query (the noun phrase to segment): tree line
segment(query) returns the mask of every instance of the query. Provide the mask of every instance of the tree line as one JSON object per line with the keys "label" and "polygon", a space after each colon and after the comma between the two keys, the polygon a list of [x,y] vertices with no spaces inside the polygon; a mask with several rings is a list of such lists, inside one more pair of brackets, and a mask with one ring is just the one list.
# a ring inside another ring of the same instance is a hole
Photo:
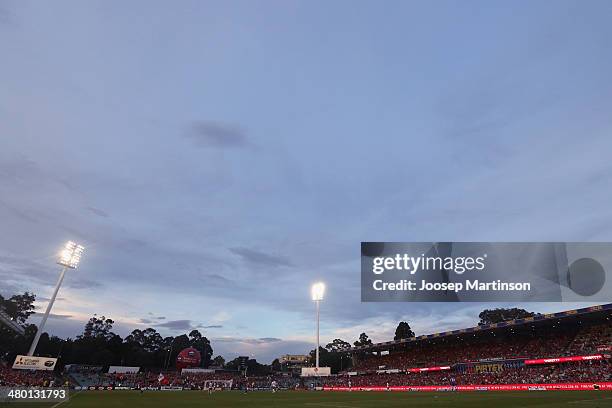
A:
{"label": "tree line", "polygon": [[[155,368],[165,368],[173,366],[179,352],[185,348],[192,347],[198,350],[202,357],[201,367],[207,367],[214,364],[224,365],[225,361],[221,356],[214,357],[210,341],[197,330],[177,336],[164,337],[153,328],[136,329],[124,338],[113,332],[114,321],[107,317],[94,315],[85,325],[82,333],[74,338],[62,339],[56,336],[50,336],[46,332],[41,335],[35,355],[59,358],[62,364],[84,364],[104,366],[115,365],[137,366]],[[0,325],[0,358],[9,362],[14,361],[15,355],[27,353],[36,333],[36,325],[27,323],[28,318],[34,313],[35,294],[26,292],[6,299],[0,295],[0,305],[11,318],[25,329],[24,335],[18,334],[6,327]]]}
{"label": "tree line", "polygon": [[[74,338],[61,339],[43,332],[36,350],[37,356],[58,357],[61,364],[85,364],[102,366],[119,365],[161,369],[173,367],[179,352],[185,348],[192,347],[198,350],[202,357],[201,367],[217,366],[232,369],[239,369],[246,365],[248,372],[262,374],[272,371],[281,371],[285,369],[277,358],[270,365],[260,364],[254,359],[249,359],[245,362],[237,358],[226,363],[223,357],[219,355],[213,358],[213,351],[210,341],[196,329],[178,336],[168,336],[164,337],[153,328],[136,329],[124,338],[113,332],[113,320],[104,316],[94,315],[85,325],[82,333]],[[0,307],[17,323],[25,328],[25,334],[21,335],[0,324],[0,359],[11,363],[18,354],[26,354],[36,333],[36,325],[27,323],[28,318],[34,313],[35,295],[29,292],[5,298],[0,295]],[[341,339],[335,339],[319,349],[320,366],[329,366],[334,373],[349,369],[352,365],[351,344]],[[522,309],[486,309],[479,314],[479,325],[535,316],[535,314]],[[403,321],[398,324],[395,332],[394,341],[416,336],[407,322]],[[366,333],[362,333],[352,346],[366,346],[374,344]],[[309,352],[310,364],[315,365],[315,349]]]}

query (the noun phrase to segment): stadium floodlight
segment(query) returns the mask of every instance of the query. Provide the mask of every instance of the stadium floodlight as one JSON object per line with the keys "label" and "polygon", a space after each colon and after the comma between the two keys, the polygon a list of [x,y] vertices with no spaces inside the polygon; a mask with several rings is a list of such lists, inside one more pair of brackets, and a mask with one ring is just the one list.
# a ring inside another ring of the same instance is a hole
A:
{"label": "stadium floodlight", "polygon": [[82,246],[77,244],[72,241],[69,241],[65,244],[64,248],[60,254],[57,263],[63,267],[51,298],[41,321],[39,325],[35,336],[28,353],[28,356],[33,356],[41,335],[57,295],[64,278],[67,269],[76,269],[78,266],[85,248]]}
{"label": "stadium floodlight", "polygon": [[319,301],[323,300],[323,298],[325,290],[325,284],[321,282],[320,282],[313,284],[311,290],[312,300],[315,301]]}
{"label": "stadium floodlight", "polygon": [[311,286],[311,296],[316,305],[316,350],[315,348],[316,363],[315,370],[318,376],[319,368],[319,356],[320,338],[319,334],[320,318],[320,303],[323,299],[325,290],[325,284],[321,282],[317,282]]}
{"label": "stadium floodlight", "polygon": [[64,250],[60,253],[60,257],[57,263],[67,268],[73,269],[77,268],[84,250],[84,247],[75,243],[69,240],[65,245]]}

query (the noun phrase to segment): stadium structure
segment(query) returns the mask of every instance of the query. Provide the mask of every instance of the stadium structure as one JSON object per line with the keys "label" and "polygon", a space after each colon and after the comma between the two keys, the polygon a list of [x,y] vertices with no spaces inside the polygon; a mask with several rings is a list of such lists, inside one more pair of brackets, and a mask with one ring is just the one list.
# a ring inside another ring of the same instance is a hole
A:
{"label": "stadium structure", "polygon": [[64,385],[79,390],[119,390],[123,389],[170,390],[234,389],[247,390],[268,390],[274,384],[281,389],[314,389],[324,391],[477,391],[550,390],[612,390],[612,303],[586,308],[432,334],[352,348],[344,351],[352,355],[353,365],[350,370],[318,378],[303,378],[291,372],[279,372],[264,376],[246,376],[244,372],[219,369],[207,369],[184,366],[184,358],[173,371],[144,370],[139,367],[107,367],[67,365],[62,372],[16,370],[0,365],[0,386],[36,385]]}
{"label": "stadium structure", "polygon": [[325,389],[334,390],[354,389],[375,390],[379,389],[432,391],[453,389],[463,391],[488,389],[493,390],[511,390],[537,388],[555,389],[600,388],[612,389],[612,363],[611,359],[612,343],[612,303],[582,309],[572,310],[433,334],[351,348],[354,364],[351,371],[325,380]]}
{"label": "stadium structure", "polygon": [[7,314],[3,307],[0,306],[0,325],[3,325],[9,329],[21,335],[25,334],[25,329],[16,322]]}

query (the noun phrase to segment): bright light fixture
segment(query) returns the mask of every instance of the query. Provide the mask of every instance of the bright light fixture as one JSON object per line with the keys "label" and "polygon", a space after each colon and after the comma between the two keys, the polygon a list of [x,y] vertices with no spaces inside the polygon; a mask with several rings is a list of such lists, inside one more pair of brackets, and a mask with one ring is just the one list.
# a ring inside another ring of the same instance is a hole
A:
{"label": "bright light fixture", "polygon": [[319,301],[323,300],[323,298],[325,290],[325,284],[321,282],[316,282],[318,283],[313,284],[311,290],[312,300],[315,301]]}
{"label": "bright light fixture", "polygon": [[85,248],[83,246],[79,245],[72,241],[68,241],[60,254],[60,257],[57,263],[71,269],[76,269],[79,263],[83,252]]}

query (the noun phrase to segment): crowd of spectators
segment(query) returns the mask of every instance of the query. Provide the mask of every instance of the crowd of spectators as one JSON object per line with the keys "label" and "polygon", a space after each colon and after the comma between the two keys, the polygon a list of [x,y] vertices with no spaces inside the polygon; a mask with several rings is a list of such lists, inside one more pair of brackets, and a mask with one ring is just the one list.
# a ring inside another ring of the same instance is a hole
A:
{"label": "crowd of spectators", "polygon": [[525,384],[561,383],[568,382],[605,382],[612,381],[612,364],[608,361],[588,361],[586,362],[536,366],[524,366],[489,372],[481,372],[467,371],[462,373],[454,371],[445,371],[410,373],[397,373],[393,374],[383,373],[374,373],[362,375],[348,376],[346,375],[324,378],[324,386],[334,386],[358,388],[362,387],[409,386],[448,386],[452,384],[461,385]]}
{"label": "crowd of spectators", "polygon": [[598,348],[602,348],[607,351],[609,351],[612,344],[612,325],[608,324],[603,324],[586,328],[577,335],[569,347],[569,353],[575,355],[593,354],[598,352]]}
{"label": "crowd of spectators", "polygon": [[380,368],[393,369],[405,369],[419,367],[428,367],[446,365],[450,365],[461,362],[492,358],[508,358],[517,357],[525,342],[520,342],[514,339],[507,341],[500,341],[493,339],[489,342],[468,342],[458,340],[454,343],[442,341],[435,343],[427,343],[411,345],[405,350],[392,352],[383,356],[371,355],[365,356],[354,365],[351,371],[360,371],[375,370]]}
{"label": "crowd of spectators", "polygon": [[[241,374],[234,372],[226,372],[222,371],[197,373],[181,373],[177,371],[150,371],[134,373],[102,373],[97,369],[89,367],[67,370],[64,376],[51,371],[16,370],[0,364],[0,386],[34,386],[38,387],[71,386],[103,387],[156,388],[160,386],[165,386],[198,389],[213,388],[255,389],[259,388],[266,389],[271,387],[272,382],[276,383],[279,388],[294,388],[299,383],[299,379],[284,375],[257,376],[245,377]],[[71,377],[86,381],[86,383],[70,380]]]}
{"label": "crowd of spectators", "polygon": [[30,386],[43,387],[52,387],[69,386],[70,384],[69,380],[64,377],[56,375],[53,371],[39,371],[17,370],[0,365],[0,386],[7,386],[11,387],[22,386],[26,387]]}
{"label": "crowd of spectators", "polygon": [[[603,382],[612,381],[612,362],[608,360],[589,361],[547,365],[528,366],[520,365],[504,365],[502,369],[484,372],[472,369],[459,371],[455,369],[451,370],[413,373],[372,373],[361,375],[341,375],[322,378],[322,385],[350,387],[354,388],[380,386],[447,386],[452,384],[461,385],[524,384],[558,383],[569,382]],[[269,389],[274,381],[279,388],[294,389],[301,385],[300,380],[289,376],[278,375],[247,377],[231,372],[201,373],[190,373],[182,376],[179,372],[144,372],[142,373],[110,374],[100,374],[94,386],[110,386],[136,388],[156,388],[161,385],[195,389],[215,388],[236,389]],[[0,386],[69,386],[67,378],[58,376],[52,372],[15,370],[0,366]]]}
{"label": "crowd of spectators", "polygon": [[93,386],[113,386],[137,388],[157,387],[161,385],[176,387],[184,387],[203,388],[207,381],[220,381],[233,380],[236,373],[226,373],[222,372],[210,373],[186,373],[183,375],[177,371],[145,371],[147,372],[129,373],[105,373],[98,376],[97,383]]}
{"label": "crowd of spectators", "polygon": [[279,375],[268,375],[270,376],[248,377],[237,377],[234,387],[236,389],[243,389],[247,388],[254,389],[266,389],[270,388],[273,382],[276,383],[278,388],[285,389],[294,389],[295,387],[300,385],[300,379],[289,376]]}
{"label": "crowd of spectators", "polygon": [[561,333],[556,333],[555,335],[539,336],[532,338],[527,342],[521,351],[522,357],[533,358],[543,358],[553,356],[558,357],[570,354],[569,346],[576,334],[576,333],[567,334]]}
{"label": "crowd of spectators", "polygon": [[235,389],[254,388],[270,388],[273,381],[281,388],[294,388],[299,379],[284,375],[256,376],[245,377],[239,373],[228,371],[205,372],[195,373],[191,372],[181,373],[177,371],[149,371],[136,373],[109,373],[99,374],[95,383],[90,385],[95,387],[108,386],[139,388],[155,388],[161,386],[179,387],[196,389],[215,388],[231,388]]}
{"label": "crowd of spectators", "polygon": [[482,336],[471,338],[466,336],[449,339],[438,339],[406,344],[386,355],[365,354],[360,357],[350,371],[373,371],[379,369],[397,369],[404,370],[410,368],[442,366],[448,366],[464,362],[492,359],[536,358],[559,357],[569,355],[580,355],[589,354],[596,351],[598,346],[612,344],[612,327],[608,324],[586,327],[582,330],[575,332],[562,331],[558,329],[541,332],[515,334],[511,332],[500,335],[491,332],[491,336],[487,338]]}

